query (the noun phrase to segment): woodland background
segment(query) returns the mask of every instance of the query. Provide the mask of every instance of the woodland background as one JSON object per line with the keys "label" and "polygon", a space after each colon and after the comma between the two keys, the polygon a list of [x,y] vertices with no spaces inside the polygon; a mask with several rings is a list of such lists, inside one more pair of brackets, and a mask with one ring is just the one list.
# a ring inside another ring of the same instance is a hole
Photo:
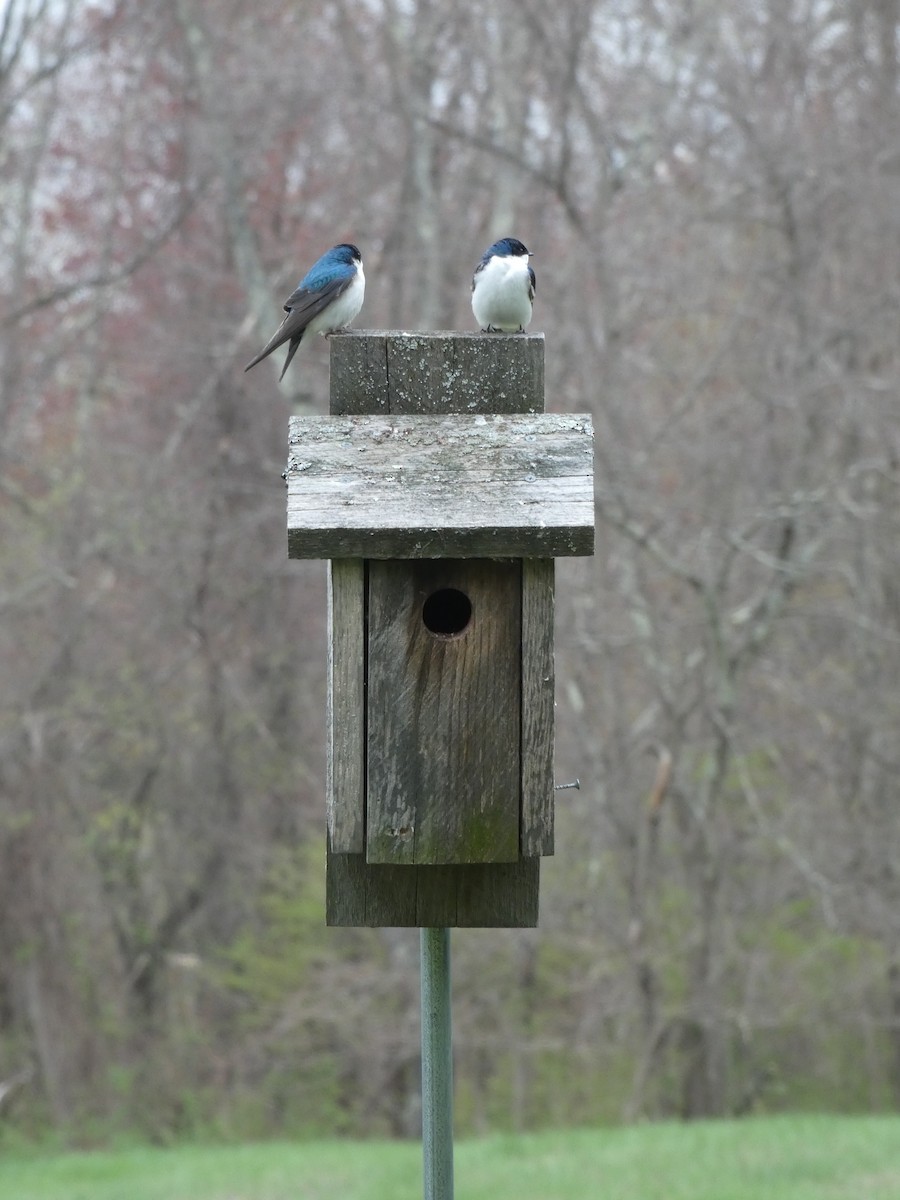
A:
{"label": "woodland background", "polygon": [[316,256],[339,239],[360,244],[370,282],[358,328],[472,328],[468,282],[481,251],[495,237],[514,233],[536,252],[536,329],[546,333],[548,407],[593,412],[597,435],[597,556],[558,564],[557,777],[583,786],[558,794],[557,857],[543,864],[541,929],[456,933],[454,1011],[459,1129],[817,1108],[900,1109],[900,419],[900,126],[898,0],[254,0],[5,0],[0,26],[0,1138],[59,1132],[84,1142],[129,1130],[153,1136],[418,1132],[418,944],[416,931],[324,929],[324,565],[286,560],[283,471],[289,410],[327,404],[327,342],[305,351],[278,388],[276,358],[244,376],[241,368],[279,323],[281,302]]}

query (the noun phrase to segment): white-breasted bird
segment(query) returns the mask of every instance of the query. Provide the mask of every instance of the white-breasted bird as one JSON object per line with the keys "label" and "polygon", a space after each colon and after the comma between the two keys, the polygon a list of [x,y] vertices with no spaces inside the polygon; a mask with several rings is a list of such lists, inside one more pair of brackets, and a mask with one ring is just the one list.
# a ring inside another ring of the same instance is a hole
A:
{"label": "white-breasted bird", "polygon": [[327,251],[310,269],[284,304],[285,317],[281,326],[264,348],[244,369],[249,370],[287,340],[290,344],[281,374],[282,379],[303,338],[317,333],[330,334],[346,328],[359,313],[364,299],[365,279],[361,254],[354,244],[342,243]]}
{"label": "white-breasted bird", "polygon": [[472,283],[472,307],[476,320],[483,332],[524,332],[532,317],[536,281],[535,272],[529,264],[530,253],[521,241],[514,238],[503,238],[492,244],[485,252],[476,268]]}

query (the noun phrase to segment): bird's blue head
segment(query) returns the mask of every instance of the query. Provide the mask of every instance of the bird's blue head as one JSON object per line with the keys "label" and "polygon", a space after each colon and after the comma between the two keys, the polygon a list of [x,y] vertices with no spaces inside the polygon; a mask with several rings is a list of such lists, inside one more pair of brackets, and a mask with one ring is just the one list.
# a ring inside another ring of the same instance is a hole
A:
{"label": "bird's blue head", "polygon": [[356,245],[347,243],[342,243],[337,245],[327,252],[323,259],[335,264],[343,264],[347,266],[352,266],[362,261],[361,253],[359,249]]}
{"label": "bird's blue head", "polygon": [[530,252],[522,242],[515,238],[507,237],[494,242],[483,255],[483,262],[495,256],[504,257],[518,257],[530,255]]}
{"label": "bird's blue head", "polygon": [[331,248],[317,260],[300,282],[299,288],[312,291],[321,289],[330,285],[336,281],[345,282],[352,280],[358,269],[361,269],[362,259],[359,249],[354,244],[342,243]]}

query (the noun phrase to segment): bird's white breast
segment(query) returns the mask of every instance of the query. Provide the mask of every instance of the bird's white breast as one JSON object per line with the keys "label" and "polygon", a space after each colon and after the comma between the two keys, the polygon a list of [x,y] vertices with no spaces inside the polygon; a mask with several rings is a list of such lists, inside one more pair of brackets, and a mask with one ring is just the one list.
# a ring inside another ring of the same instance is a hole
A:
{"label": "bird's white breast", "polygon": [[341,295],[311,321],[308,327],[308,334],[328,333],[345,327],[351,323],[359,313],[363,304],[365,288],[365,278],[362,265],[360,262],[354,279]]}
{"label": "bird's white breast", "polygon": [[515,331],[528,325],[532,315],[532,302],[530,296],[530,280],[527,256],[495,256],[476,273],[472,298],[472,306],[475,317],[481,327]]}

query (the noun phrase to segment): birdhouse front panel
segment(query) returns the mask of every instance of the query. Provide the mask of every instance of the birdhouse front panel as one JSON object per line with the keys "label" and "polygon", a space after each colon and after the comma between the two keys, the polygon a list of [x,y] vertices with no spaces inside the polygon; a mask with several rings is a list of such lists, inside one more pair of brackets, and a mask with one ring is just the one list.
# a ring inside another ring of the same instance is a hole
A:
{"label": "birdhouse front panel", "polygon": [[520,560],[375,560],[368,565],[367,729],[366,776],[366,858],[371,863],[420,864],[515,862],[520,856],[522,567]]}

